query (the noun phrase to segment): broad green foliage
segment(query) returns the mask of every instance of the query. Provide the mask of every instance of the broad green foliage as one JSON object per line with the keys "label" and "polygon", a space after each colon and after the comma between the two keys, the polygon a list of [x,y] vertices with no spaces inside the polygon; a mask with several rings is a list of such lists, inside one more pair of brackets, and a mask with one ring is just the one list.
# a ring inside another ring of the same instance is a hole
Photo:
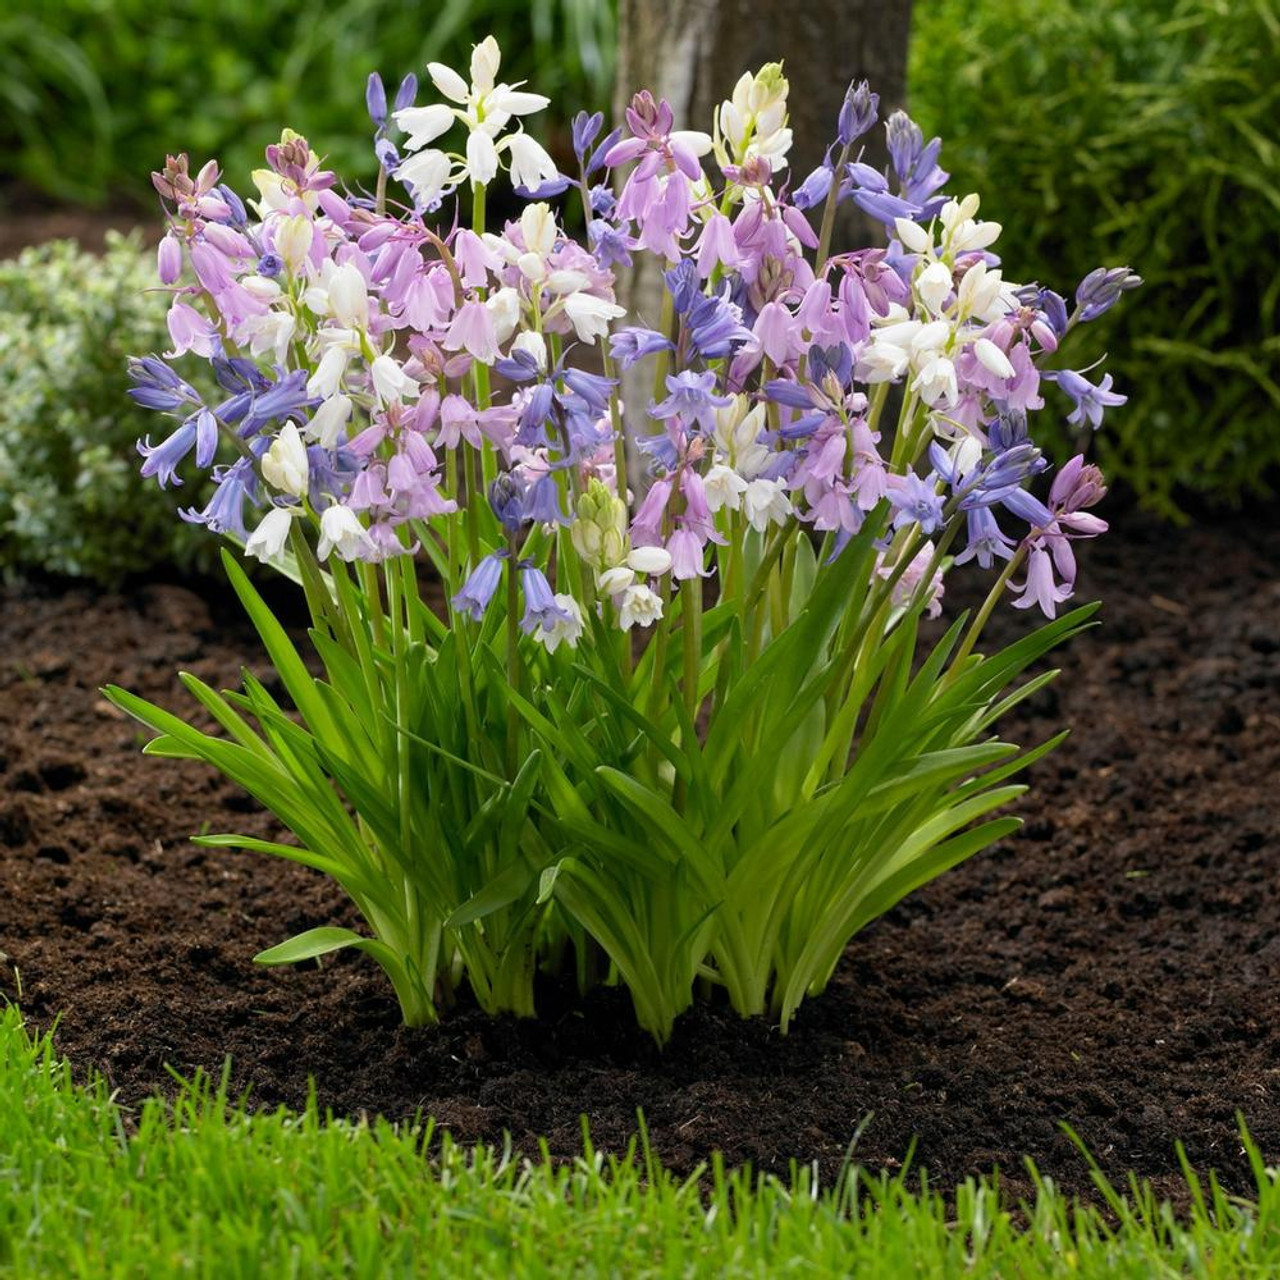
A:
{"label": "broad green foliage", "polygon": [[375,172],[367,124],[350,110],[350,90],[377,69],[394,82],[430,59],[465,60],[471,30],[492,29],[508,49],[512,79],[532,78],[572,109],[609,98],[614,46],[613,6],[605,0],[452,0],[425,7],[387,0],[225,0],[213,5],[184,0],[157,5],[143,0],[48,0],[44,3],[4,5],[0,23],[0,179],[17,178],[59,198],[94,203],[126,193],[145,201],[150,193],[145,174],[162,163],[166,149],[217,157],[227,172],[245,172],[277,134],[285,116],[351,177],[372,182]]}
{"label": "broad green foliage", "polygon": [[1004,223],[1003,251],[1025,276],[1050,282],[1081,277],[1099,263],[1131,265],[1146,281],[1139,305],[1118,309],[1066,346],[1064,362],[1075,367],[1108,350],[1109,367],[1131,398],[1116,427],[1097,440],[1106,473],[1124,477],[1150,504],[1173,511],[1178,488],[1232,502],[1259,488],[1280,460],[1280,254],[1280,6],[1265,0],[916,0],[910,75],[911,108],[928,133],[942,132],[954,189],[984,192],[983,213]]}
{"label": "broad green foliage", "polygon": [[203,1077],[183,1086],[171,1106],[153,1097],[134,1112],[117,1104],[100,1076],[80,1087],[48,1038],[30,1036],[12,1007],[0,1017],[0,1273],[6,1277],[183,1277],[272,1276],[371,1278],[431,1275],[430,1260],[447,1259],[442,1275],[508,1277],[844,1276],[1070,1277],[1142,1280],[1155,1276],[1264,1277],[1280,1270],[1280,1183],[1244,1132],[1257,1181],[1256,1199],[1238,1201],[1184,1165],[1188,1211],[1179,1215],[1137,1179],[1124,1195],[1094,1175],[1109,1212],[1079,1207],[1036,1174],[1036,1200],[1020,1209],[1003,1202],[993,1180],[968,1180],[951,1197],[915,1190],[915,1170],[890,1177],[849,1164],[833,1186],[821,1187],[808,1168],[793,1168],[787,1178],[725,1170],[717,1156],[699,1178],[677,1179],[640,1144],[617,1158],[585,1146],[577,1161],[526,1160],[504,1149],[459,1147],[429,1123],[322,1121],[315,1110],[249,1114]]}
{"label": "broad green foliage", "polygon": [[[139,477],[134,441],[155,428],[155,417],[129,400],[125,358],[130,351],[162,351],[170,344],[165,325],[166,297],[154,290],[154,263],[137,242],[113,236],[103,256],[83,253],[72,242],[56,242],[25,251],[18,259],[0,262],[0,575],[37,569],[113,582],[126,573],[158,565],[189,564],[202,545],[192,529],[174,517],[175,495],[159,492]],[[176,491],[185,504],[196,499],[202,485]]]}

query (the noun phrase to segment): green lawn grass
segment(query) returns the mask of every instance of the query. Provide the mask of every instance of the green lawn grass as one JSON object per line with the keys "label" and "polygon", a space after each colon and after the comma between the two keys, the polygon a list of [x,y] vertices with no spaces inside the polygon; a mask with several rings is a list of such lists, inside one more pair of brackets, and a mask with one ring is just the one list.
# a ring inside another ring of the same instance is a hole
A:
{"label": "green lawn grass", "polygon": [[1011,1214],[990,1184],[965,1184],[951,1200],[851,1168],[832,1188],[819,1189],[806,1169],[794,1170],[788,1183],[711,1166],[701,1179],[677,1179],[638,1152],[617,1160],[589,1148],[572,1164],[523,1159],[493,1148],[463,1149],[425,1124],[351,1123],[281,1112],[249,1114],[207,1080],[184,1085],[175,1103],[154,1099],[132,1113],[115,1104],[102,1080],[78,1086],[49,1038],[30,1035],[15,1008],[0,1013],[0,1276],[168,1277],[333,1276],[782,1276],[1272,1276],[1280,1274],[1280,1180],[1250,1144],[1258,1185],[1257,1201],[1237,1202],[1187,1170],[1192,1208],[1181,1218],[1136,1182],[1123,1197],[1099,1181],[1111,1212],[1075,1206],[1038,1178],[1037,1201]]}

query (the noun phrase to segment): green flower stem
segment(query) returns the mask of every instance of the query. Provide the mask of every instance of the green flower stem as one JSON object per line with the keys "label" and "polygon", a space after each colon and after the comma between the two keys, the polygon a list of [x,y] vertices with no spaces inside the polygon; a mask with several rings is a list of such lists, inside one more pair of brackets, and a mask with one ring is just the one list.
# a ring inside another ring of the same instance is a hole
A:
{"label": "green flower stem", "polygon": [[[496,450],[487,440],[482,438],[479,453],[482,485],[477,491],[477,501],[482,500],[483,495],[498,475],[498,463]],[[491,398],[490,370],[488,366],[476,360],[472,366],[474,391],[477,409],[481,411],[490,408]]]}
{"label": "green flower stem", "polygon": [[919,403],[917,395],[913,391],[904,398],[894,436],[889,467],[889,471],[900,472],[905,470],[914,449],[914,443],[912,430],[914,419]]}
{"label": "green flower stem", "polygon": [[740,526],[739,514],[729,509],[727,517],[728,560],[724,582],[725,599],[739,600],[743,597],[745,586],[745,567],[743,555],[743,543],[745,532]]}
{"label": "green flower stem", "polygon": [[824,203],[824,209],[814,270],[815,276],[821,276],[827,260],[834,227],[836,211],[838,205],[839,191],[852,148],[846,144],[841,150],[834,171],[831,185]]}
{"label": "green flower stem", "polygon": [[[701,623],[702,619],[702,582],[700,578],[682,580],[680,585],[683,670],[683,694],[685,710],[695,733],[700,704],[699,685],[702,663]],[[677,775],[675,806],[682,813],[687,807],[686,781]],[[696,743],[685,744],[692,750],[696,748]]]}
{"label": "green flower stem", "polygon": [[[409,642],[415,646],[424,643],[423,616],[427,607],[421,596],[415,558],[411,553],[395,557],[394,563],[401,580],[401,595],[404,602],[405,619]],[[423,531],[423,537],[433,536],[434,531],[428,528]]]}
{"label": "green flower stem", "polygon": [[[669,340],[673,337],[675,320],[674,305],[674,298],[670,290],[666,288],[664,281],[658,331]],[[653,387],[653,399],[660,401],[665,397],[666,391],[665,379],[670,365],[670,352],[664,349],[656,354]]]}
{"label": "green flower stem", "polygon": [[627,490],[628,465],[626,448],[625,427],[622,415],[620,397],[618,393],[618,373],[608,349],[607,340],[601,340],[602,371],[605,377],[614,381],[615,385],[611,388],[609,406],[610,420],[614,438],[615,489],[619,496],[625,497]]}
{"label": "green flower stem", "polygon": [[[480,719],[476,705],[469,646],[474,642],[474,626],[464,615],[454,614],[454,646],[455,662],[460,695],[462,702],[468,742],[479,743],[483,738],[480,728]],[[480,802],[478,780],[469,771],[466,776],[466,788],[476,805]]]}
{"label": "green flower stem", "polygon": [[[465,518],[469,557],[469,569],[474,570],[479,563],[481,556],[479,534],[479,517],[480,505],[483,500],[484,487],[481,478],[481,463],[479,451],[468,446],[464,455],[466,474],[466,501]],[[458,448],[463,448],[463,442],[459,442]]]}
{"label": "green flower stem", "polygon": [[386,628],[377,571],[374,565],[364,561],[360,561],[357,568],[374,644],[378,647],[385,648],[387,644]]}
{"label": "green flower stem", "polygon": [[[671,595],[669,575],[664,575],[659,581],[659,594],[663,603],[663,613],[657,624],[656,633],[652,641],[654,657],[651,675],[647,713],[651,719],[657,719],[666,699],[666,668],[671,626]],[[658,764],[655,756],[654,765]],[[654,749],[650,748],[651,756]]]}
{"label": "green flower stem", "polygon": [[[402,599],[402,584],[397,562],[401,557],[396,557],[383,564],[386,585],[394,678],[395,720],[398,725],[410,726],[410,702],[407,689],[406,628],[402,622],[402,610],[408,603]],[[412,822],[413,800],[410,764],[411,741],[406,734],[396,733],[395,738],[396,764],[396,789],[401,861],[411,864],[413,855]],[[411,878],[405,877],[403,884],[406,930],[414,955],[418,953],[417,940],[422,929],[420,905],[417,889]],[[423,982],[434,985],[434,973],[424,971],[421,975]]]}
{"label": "green flower stem", "polygon": [[[662,615],[657,624],[657,632],[654,638],[654,660],[651,675],[648,711],[650,717],[656,719],[660,709],[665,706],[667,693],[666,665],[672,622],[671,611],[672,581],[670,573],[663,575],[659,581],[659,592],[663,605]],[[661,521],[661,534],[664,545],[669,538],[673,522],[672,504],[677,500],[680,488],[674,483]]]}
{"label": "green flower stem", "polygon": [[1028,546],[1024,543],[1017,549],[993,584],[985,600],[970,624],[953,658],[946,678],[948,682],[957,676],[981,635],[998,601],[1002,596],[1010,580],[1025,558]]}
{"label": "green flower stem", "polygon": [[882,382],[877,386],[870,399],[867,417],[867,424],[870,431],[874,434],[878,429],[878,424],[888,397],[891,384],[887,382]]}
{"label": "green flower stem", "polygon": [[[625,500],[629,490],[629,477],[626,432],[619,392],[620,374],[610,355],[607,340],[601,340],[602,371],[605,377],[613,380],[614,384],[610,389],[609,408],[610,421],[614,440],[615,492]],[[633,654],[630,632],[619,631],[620,640],[618,654],[620,667],[629,685],[633,667]],[[613,611],[610,603],[606,601],[606,610],[610,615],[609,622],[613,623]]]}
{"label": "green flower stem", "polygon": [[290,531],[290,547],[295,557],[309,611],[316,626],[327,627],[338,641],[350,652],[355,652],[349,626],[341,608],[337,606],[331,593],[325,585],[318,561],[302,527],[302,521],[294,519]]}
{"label": "green flower stem", "polygon": [[[814,769],[819,771],[824,762],[828,767],[828,781],[837,782],[846,770],[857,729],[857,713],[863,700],[860,690],[877,646],[884,642],[893,608],[892,591],[918,552],[919,535],[913,532],[902,547],[892,570],[881,586],[872,593],[872,608],[862,611],[866,620],[857,630],[837,667],[840,682],[832,692],[840,691],[830,706],[834,705],[846,721],[841,748],[837,748],[826,762],[815,761]],[[908,612],[924,608],[934,574],[941,566],[963,520],[952,519],[940,539],[913,597],[906,607]]]}
{"label": "green flower stem", "polygon": [[748,666],[758,658],[763,636],[765,613],[759,606],[761,599],[769,589],[778,556],[782,553],[796,526],[793,516],[775,529],[766,545],[746,596],[742,614],[745,621],[748,641],[747,654]]}
{"label": "green flower stem", "polygon": [[[726,511],[727,554],[721,567],[723,590],[721,602],[741,602],[745,585],[745,570],[742,548],[744,531],[740,528],[737,513]],[[728,636],[719,644],[716,654],[718,664],[716,681],[712,694],[712,716],[727,696],[731,672],[732,637]],[[717,562],[721,562],[721,548],[717,548]],[[740,620],[743,612],[739,606],[738,614]]]}
{"label": "green flower stem", "polygon": [[[506,639],[507,643],[506,664],[507,681],[512,689],[519,693],[521,684],[521,666],[519,648],[519,591],[517,562],[519,553],[517,537],[511,536],[508,541],[510,557],[507,563],[506,584]],[[508,778],[514,779],[520,763],[518,745],[520,714],[514,703],[509,703],[507,709],[506,732],[506,768]]]}
{"label": "green flower stem", "polygon": [[777,583],[776,623],[778,635],[786,627],[790,620],[791,600],[797,552],[798,539],[808,534],[801,533],[788,539],[783,551]]}
{"label": "green flower stem", "polygon": [[[454,616],[452,597],[460,587],[458,571],[458,537],[459,511],[455,510],[447,516],[446,558],[448,569],[448,579],[443,585],[449,601],[450,617]],[[460,491],[460,477],[457,447],[447,450],[446,461],[446,491],[460,509],[462,505],[462,495]]]}
{"label": "green flower stem", "polygon": [[[768,429],[772,432],[778,432],[780,425],[780,407],[777,402],[770,399],[765,401],[765,410]],[[761,386],[767,385],[776,375],[776,367],[767,355],[762,358],[761,369]]]}
{"label": "green flower stem", "polygon": [[[482,502],[482,496],[497,476],[498,464],[496,452],[486,440],[482,440],[480,451],[480,473],[483,483],[477,487],[474,503]],[[488,366],[478,361],[474,361],[472,367],[474,389],[477,409],[484,410],[490,406],[491,400],[490,372]],[[485,184],[475,183],[473,189],[472,229],[477,236],[484,237],[486,223],[486,205],[487,189]],[[480,289],[479,294],[483,299],[485,291]],[[473,553],[473,568],[476,559]]]}

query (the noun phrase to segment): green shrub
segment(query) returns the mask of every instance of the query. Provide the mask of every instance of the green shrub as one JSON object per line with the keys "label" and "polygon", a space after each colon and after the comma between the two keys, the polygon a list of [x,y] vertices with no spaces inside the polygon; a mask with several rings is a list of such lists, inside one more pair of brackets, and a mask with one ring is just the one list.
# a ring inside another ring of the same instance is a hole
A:
{"label": "green shrub", "polygon": [[0,17],[0,179],[13,178],[60,198],[95,203],[122,193],[150,202],[149,172],[162,165],[165,151],[188,150],[201,161],[214,155],[235,182],[261,161],[262,148],[278,138],[282,121],[301,132],[343,172],[372,182],[371,126],[363,114],[363,87],[370,71],[379,70],[391,86],[412,69],[423,79],[428,58],[465,66],[473,43],[492,30],[508,54],[503,79],[531,79],[569,111],[609,97],[614,45],[612,0],[449,0],[429,6],[390,0],[222,0],[216,5],[197,0],[44,0]]}
{"label": "green shrub", "polygon": [[126,355],[138,351],[161,351],[170,344],[165,323],[167,299],[159,292],[143,292],[155,284],[154,264],[134,240],[112,235],[102,257],[84,253],[72,242],[56,241],[26,251],[18,259],[0,262],[0,569],[7,576],[32,569],[88,577],[110,584],[127,573],[168,563],[189,564],[208,537],[174,518],[173,506],[194,501],[191,487],[168,493],[139,478],[135,439],[164,425],[154,414],[137,407],[127,397]]}
{"label": "green shrub", "polygon": [[925,129],[944,138],[943,164],[955,172],[950,190],[981,192],[984,214],[1004,222],[1003,251],[1046,282],[1080,277],[1095,265],[1129,264],[1145,278],[1145,288],[1066,346],[1059,363],[1079,367],[1109,348],[1109,368],[1131,402],[1111,415],[1097,441],[1102,462],[1155,506],[1174,511],[1179,489],[1233,502],[1264,484],[1266,468],[1280,462],[1280,340],[1275,327],[1280,295],[1280,6],[1266,0],[917,0],[910,75],[912,110]]}

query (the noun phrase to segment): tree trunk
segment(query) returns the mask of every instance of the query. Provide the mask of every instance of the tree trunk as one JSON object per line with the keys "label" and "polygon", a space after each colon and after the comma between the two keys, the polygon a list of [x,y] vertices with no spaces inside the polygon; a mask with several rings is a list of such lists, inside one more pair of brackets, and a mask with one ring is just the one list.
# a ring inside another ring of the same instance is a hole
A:
{"label": "tree trunk", "polygon": [[[838,114],[850,81],[865,78],[880,96],[880,121],[906,102],[906,58],[912,0],[619,0],[619,53],[614,108],[618,120],[634,92],[646,88],[671,103],[677,126],[711,131],[713,115],[743,72],[780,60],[790,84],[788,103],[794,141],[789,157],[789,181],[794,187],[818,164],[835,135]],[[652,324],[658,314],[661,285],[657,266],[648,260],[624,285],[631,307]],[[846,201],[836,221],[834,247],[876,243],[881,232],[864,221],[851,201]],[[623,386],[631,423],[639,422],[651,390],[628,378]],[[864,140],[868,162],[880,165],[885,159],[883,128],[879,124]]]}
{"label": "tree trunk", "polygon": [[[881,119],[905,103],[906,58],[911,0],[619,0],[619,50],[615,112],[619,119],[632,93],[644,87],[671,103],[678,126],[710,130],[712,113],[729,94],[740,73],[780,60],[790,82],[789,108],[795,139],[790,162],[800,179],[817,165],[833,136],[845,90],[851,80],[866,78],[881,98]],[[867,138],[870,152],[883,145],[881,130]]]}

